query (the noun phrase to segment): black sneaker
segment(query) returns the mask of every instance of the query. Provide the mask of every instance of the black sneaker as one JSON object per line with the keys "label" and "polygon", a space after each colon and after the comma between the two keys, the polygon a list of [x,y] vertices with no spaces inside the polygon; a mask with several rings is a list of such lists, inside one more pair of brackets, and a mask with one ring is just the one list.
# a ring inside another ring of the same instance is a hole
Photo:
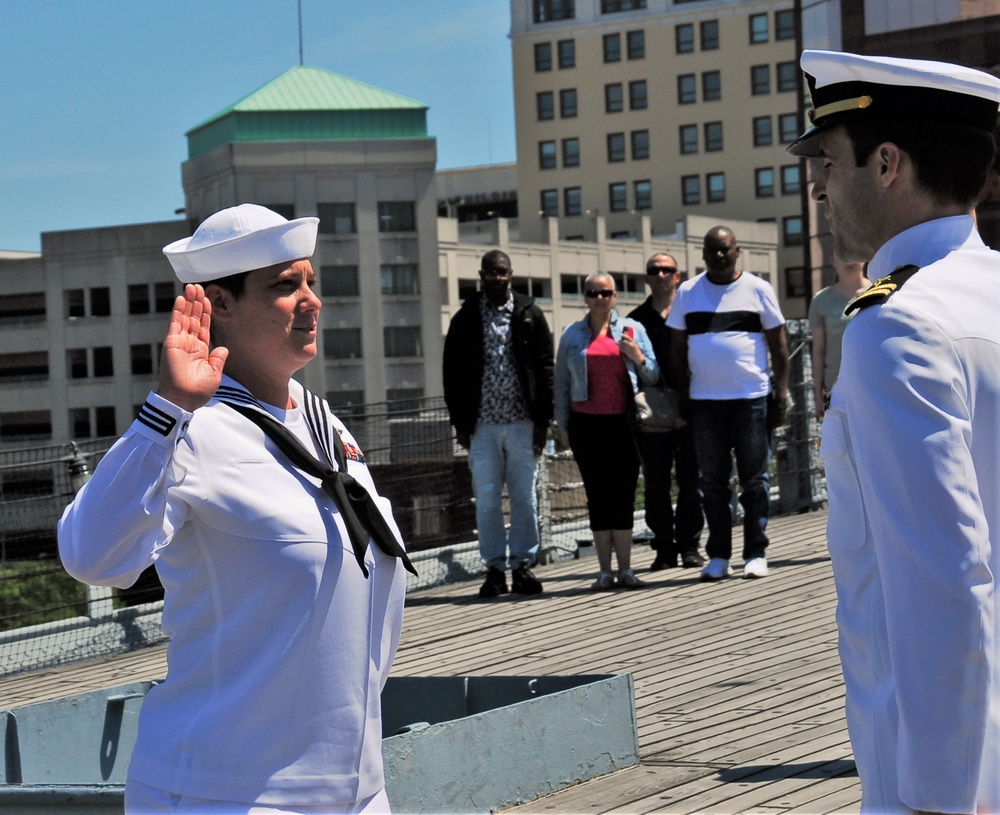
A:
{"label": "black sneaker", "polygon": [[515,593],[525,595],[534,595],[542,592],[542,584],[533,574],[527,564],[523,565],[513,570],[511,590]]}
{"label": "black sneaker", "polygon": [[496,597],[500,595],[508,593],[508,588],[504,571],[491,566],[487,572],[486,578],[479,591],[479,597],[483,599],[487,599]]}
{"label": "black sneaker", "polygon": [[696,551],[695,551],[681,553],[681,559],[683,568],[699,568],[705,565],[705,559]]}
{"label": "black sneaker", "polygon": [[670,555],[665,553],[657,553],[652,563],[648,569],[652,572],[659,571],[668,568],[673,568],[677,566],[677,554]]}

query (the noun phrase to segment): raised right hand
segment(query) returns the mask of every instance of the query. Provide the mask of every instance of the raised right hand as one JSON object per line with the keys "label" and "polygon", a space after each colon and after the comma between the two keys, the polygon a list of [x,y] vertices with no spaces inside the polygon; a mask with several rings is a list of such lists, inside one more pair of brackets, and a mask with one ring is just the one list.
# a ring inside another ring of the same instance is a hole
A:
{"label": "raised right hand", "polygon": [[225,347],[210,348],[211,305],[201,285],[186,284],[183,295],[176,297],[167,334],[162,347],[159,382],[156,393],[185,410],[193,411],[207,403],[212,398],[220,383],[224,364],[229,352]]}

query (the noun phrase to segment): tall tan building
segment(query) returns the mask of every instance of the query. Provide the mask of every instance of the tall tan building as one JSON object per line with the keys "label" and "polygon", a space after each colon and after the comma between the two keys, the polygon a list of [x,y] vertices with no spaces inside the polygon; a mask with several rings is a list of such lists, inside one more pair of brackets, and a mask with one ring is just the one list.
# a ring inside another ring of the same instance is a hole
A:
{"label": "tall tan building", "polygon": [[809,283],[803,259],[803,166],[784,149],[801,132],[801,81],[797,65],[797,19],[792,0],[511,0],[511,25],[518,160],[518,202],[521,240],[542,240],[547,217],[559,217],[560,238],[594,241],[597,224],[603,221],[611,237],[638,239],[642,213],[650,216],[654,235],[670,235],[686,215],[702,215],[723,223],[733,219],[775,222],[780,239],[777,279],[771,279],[788,317],[804,317]]}

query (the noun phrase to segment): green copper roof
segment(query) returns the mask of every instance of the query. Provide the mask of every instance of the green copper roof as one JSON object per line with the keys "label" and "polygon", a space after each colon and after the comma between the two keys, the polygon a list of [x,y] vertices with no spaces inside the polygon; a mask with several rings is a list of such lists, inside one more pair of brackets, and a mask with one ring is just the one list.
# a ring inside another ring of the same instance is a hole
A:
{"label": "green copper roof", "polygon": [[426,105],[416,101],[314,66],[295,66],[267,84],[187,132],[190,159],[226,143],[236,141],[283,141],[405,138],[427,138]]}

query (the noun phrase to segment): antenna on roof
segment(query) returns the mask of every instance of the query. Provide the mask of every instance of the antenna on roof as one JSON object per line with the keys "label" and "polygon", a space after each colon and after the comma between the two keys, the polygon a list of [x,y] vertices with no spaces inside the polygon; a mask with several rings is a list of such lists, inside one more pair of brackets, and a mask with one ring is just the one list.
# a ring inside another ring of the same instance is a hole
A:
{"label": "antenna on roof", "polygon": [[302,15],[302,0],[298,0],[298,23],[299,45],[299,56],[300,66],[304,65],[303,50],[303,38]]}

